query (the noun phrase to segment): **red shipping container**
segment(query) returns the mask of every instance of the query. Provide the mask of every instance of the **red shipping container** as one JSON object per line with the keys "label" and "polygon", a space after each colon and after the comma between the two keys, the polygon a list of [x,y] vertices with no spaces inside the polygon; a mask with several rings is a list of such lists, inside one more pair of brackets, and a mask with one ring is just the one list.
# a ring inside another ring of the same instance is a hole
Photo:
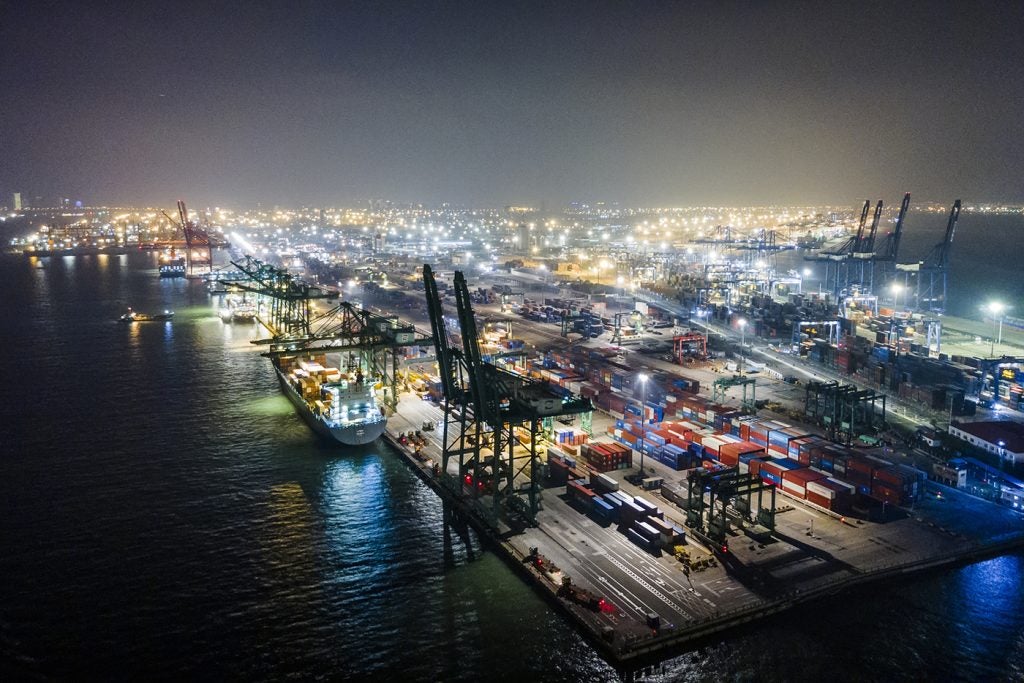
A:
{"label": "red shipping container", "polygon": [[833,510],[833,500],[824,497],[812,491],[808,490],[806,493],[806,500],[826,509]]}

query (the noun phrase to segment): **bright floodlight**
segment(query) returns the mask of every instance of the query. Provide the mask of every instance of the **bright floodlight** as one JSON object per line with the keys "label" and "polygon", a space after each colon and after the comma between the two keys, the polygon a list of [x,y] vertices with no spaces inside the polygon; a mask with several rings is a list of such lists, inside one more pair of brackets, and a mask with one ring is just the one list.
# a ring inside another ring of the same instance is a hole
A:
{"label": "bright floodlight", "polygon": [[891,285],[891,290],[896,293],[899,293],[904,288],[897,282],[893,282]]}
{"label": "bright floodlight", "polygon": [[999,316],[1005,311],[1006,307],[1002,302],[990,302],[987,307],[988,311],[994,315]]}
{"label": "bright floodlight", "polygon": [[740,318],[737,323],[739,327],[744,328],[747,323],[746,319]]}
{"label": "bright floodlight", "polygon": [[810,268],[804,268],[803,270],[803,274],[805,277],[809,277],[813,274]]}
{"label": "bright floodlight", "polygon": [[642,373],[638,375],[638,379],[641,383],[645,383],[648,379],[648,375],[644,373]]}

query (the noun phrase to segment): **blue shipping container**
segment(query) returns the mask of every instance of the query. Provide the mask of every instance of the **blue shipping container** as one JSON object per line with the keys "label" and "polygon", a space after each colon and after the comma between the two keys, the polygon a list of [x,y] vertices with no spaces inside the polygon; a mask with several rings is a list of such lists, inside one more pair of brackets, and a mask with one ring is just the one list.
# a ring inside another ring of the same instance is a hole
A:
{"label": "blue shipping container", "polygon": [[631,528],[626,531],[627,536],[632,542],[645,550],[650,551],[652,545],[649,540],[645,538],[632,528]]}
{"label": "blue shipping container", "polygon": [[601,498],[595,496],[593,499],[593,509],[598,518],[606,521],[613,522],[617,519],[617,508],[614,508],[612,505]]}

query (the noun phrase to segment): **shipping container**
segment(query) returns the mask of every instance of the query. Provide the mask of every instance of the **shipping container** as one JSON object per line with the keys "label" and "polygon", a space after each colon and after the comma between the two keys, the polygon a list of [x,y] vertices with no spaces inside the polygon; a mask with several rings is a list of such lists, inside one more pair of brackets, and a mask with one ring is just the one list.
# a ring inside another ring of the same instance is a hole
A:
{"label": "shipping container", "polygon": [[594,472],[590,474],[590,483],[594,490],[602,493],[606,493],[616,491],[619,489],[619,483],[614,479],[605,474]]}
{"label": "shipping container", "polygon": [[611,523],[617,521],[617,516],[618,509],[608,502],[599,496],[594,496],[592,500],[594,512],[599,521]]}
{"label": "shipping container", "polygon": [[638,496],[633,498],[633,502],[645,510],[651,512],[656,512],[658,509],[656,505]]}
{"label": "shipping container", "polygon": [[654,543],[643,536],[634,529],[631,528],[627,530],[627,536],[632,542],[648,552],[653,553],[657,552],[657,547]]}
{"label": "shipping container", "polygon": [[650,541],[657,542],[660,540],[660,532],[646,521],[639,521],[634,524],[633,528],[645,538]]}

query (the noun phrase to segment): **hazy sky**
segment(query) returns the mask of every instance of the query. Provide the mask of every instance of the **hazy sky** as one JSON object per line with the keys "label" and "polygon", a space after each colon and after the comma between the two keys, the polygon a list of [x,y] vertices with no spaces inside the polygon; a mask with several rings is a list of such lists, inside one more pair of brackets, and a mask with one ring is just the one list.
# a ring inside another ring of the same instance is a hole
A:
{"label": "hazy sky", "polygon": [[9,202],[9,192],[82,198],[91,203],[167,202],[182,196],[192,204],[335,204],[373,197],[410,201],[486,204],[604,199],[646,205],[856,202],[871,195],[896,203],[904,190],[921,199],[1024,202],[1024,3],[720,2],[413,2],[63,3],[10,0],[0,4],[0,204]]}

